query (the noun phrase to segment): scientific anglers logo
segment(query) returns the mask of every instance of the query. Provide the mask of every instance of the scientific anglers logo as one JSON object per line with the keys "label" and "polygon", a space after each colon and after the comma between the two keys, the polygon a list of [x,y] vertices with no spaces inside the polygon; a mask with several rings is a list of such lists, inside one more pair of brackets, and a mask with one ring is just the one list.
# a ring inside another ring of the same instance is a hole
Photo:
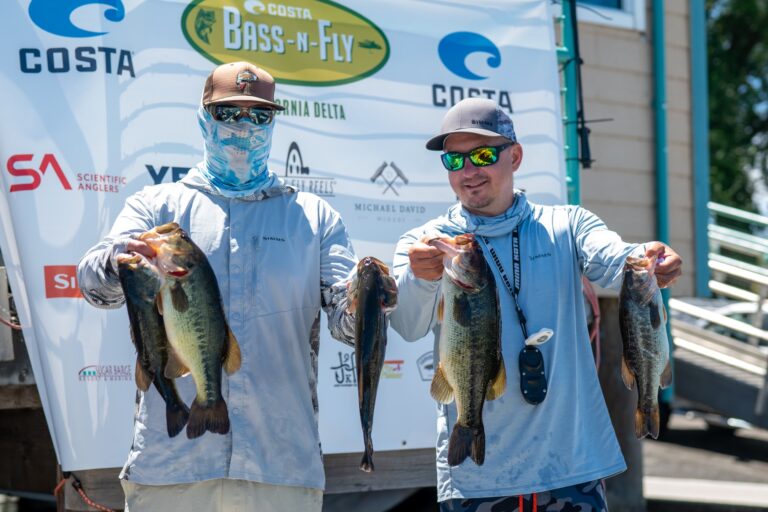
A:
{"label": "scientific anglers logo", "polygon": [[[492,41],[480,34],[469,32],[454,32],[443,37],[438,44],[437,52],[441,62],[452,73],[462,79],[476,81],[486,80],[493,74],[493,70],[500,68],[502,62],[501,51]],[[432,84],[432,102],[434,106],[447,108],[468,97],[484,97],[494,100],[511,114],[513,109],[509,91],[492,89],[486,86],[470,86],[447,84]],[[486,56],[485,66],[478,66],[477,62],[482,62],[482,58],[474,57],[478,54]],[[470,70],[469,63],[473,64]]]}
{"label": "scientific anglers logo", "polygon": [[[34,74],[46,71],[50,73],[89,72],[102,71],[107,74],[128,75],[135,77],[132,51],[97,45],[71,48],[64,46],[49,48],[22,48],[18,50],[19,58],[19,67],[21,72]],[[84,29],[85,24],[101,28],[100,16],[113,23],[121,22],[125,16],[125,8],[121,0],[32,0],[29,5],[28,14],[33,23],[43,30],[57,36],[71,38],[83,38],[103,36],[108,31]]]}
{"label": "scientific anglers logo", "polygon": [[356,376],[354,352],[346,352],[338,351],[338,364],[330,367],[334,374],[334,387],[353,387],[357,385]]}
{"label": "scientific anglers logo", "polygon": [[417,366],[419,371],[420,377],[422,381],[431,381],[434,375],[434,355],[432,350],[426,353],[421,355],[417,360]]}
{"label": "scientific anglers logo", "polygon": [[[34,191],[41,186],[43,177],[46,176],[47,171],[52,170],[64,190],[71,191],[73,188],[68,177],[59,161],[54,154],[47,153],[42,156],[38,164],[34,154],[20,154],[12,155],[6,163],[7,172],[17,178],[26,179],[21,183],[15,183],[10,186],[10,192]],[[100,192],[119,193],[122,187],[127,184],[127,179],[121,176],[95,173],[91,172],[76,172],[77,191]]]}
{"label": "scientific anglers logo", "polygon": [[286,159],[285,176],[286,183],[294,187],[300,191],[309,192],[324,197],[333,197],[336,179],[328,177],[314,177],[310,176],[310,168],[304,165],[303,158],[298,144],[295,141],[290,144]]}
{"label": "scientific anglers logo", "polygon": [[78,375],[78,380],[87,382],[102,381],[110,382],[117,381],[127,381],[129,382],[133,380],[133,370],[131,365],[89,365],[79,370]]}
{"label": "scientific anglers logo", "polygon": [[383,162],[377,169],[371,177],[370,180],[375,183],[380,180],[384,186],[382,194],[387,194],[387,192],[391,190],[394,195],[399,196],[397,189],[409,183],[408,179],[399,167],[393,162]]}
{"label": "scientific anglers logo", "polygon": [[44,266],[44,271],[45,293],[46,298],[83,298],[77,283],[76,273],[77,267],[74,265],[51,265],[49,266]]}
{"label": "scientific anglers logo", "polygon": [[325,86],[353,82],[374,74],[386,64],[389,56],[389,43],[383,32],[369,20],[352,10],[329,0],[294,0],[288,3],[278,2],[214,0],[193,0],[184,11],[181,21],[182,31],[190,45],[206,58],[217,64],[239,60],[255,60],[272,74],[277,82],[291,84]]}

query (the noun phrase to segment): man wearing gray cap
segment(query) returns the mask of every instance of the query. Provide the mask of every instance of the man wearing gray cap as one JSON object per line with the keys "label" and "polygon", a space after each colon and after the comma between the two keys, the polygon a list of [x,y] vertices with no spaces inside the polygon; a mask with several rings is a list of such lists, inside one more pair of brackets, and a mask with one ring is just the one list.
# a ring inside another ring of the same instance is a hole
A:
{"label": "man wearing gray cap", "polygon": [[[393,265],[399,291],[399,307],[391,316],[392,326],[407,340],[421,339],[432,329],[435,333],[435,370],[441,374],[438,345],[440,327],[437,321],[444,252],[427,242],[438,237],[451,237],[465,233],[474,233],[496,281],[501,319],[501,350],[507,383],[506,391],[495,400],[486,402],[482,414],[483,429],[452,437],[457,417],[456,403],[439,404],[437,448],[437,489],[442,511],[517,511],[561,509],[566,503],[583,511],[607,511],[601,480],[626,470],[598,382],[588,336],[581,282],[582,274],[602,287],[618,289],[627,256],[664,255],[655,272],[661,288],[671,285],[681,274],[681,258],[669,247],[657,241],[644,244],[625,243],[591,212],[574,205],[547,206],[530,203],[523,191],[513,188],[513,175],[521,166],[524,151],[516,136],[511,119],[491,100],[471,97],[456,104],[445,114],[440,133],[427,142],[426,149],[440,151],[450,184],[459,201],[446,214],[404,234],[398,242]],[[458,450],[462,443],[475,445],[483,435],[485,446],[484,460],[470,450]]]}
{"label": "man wearing gray cap", "polygon": [[[154,250],[135,236],[170,221],[178,223],[204,252],[216,276],[228,324],[241,349],[242,364],[238,372],[222,376],[221,391],[229,413],[225,425],[207,425],[209,432],[186,429],[187,417],[184,410],[167,415],[164,400],[154,388],[139,392],[132,443],[120,478],[130,512],[173,510],[198,511],[252,510],[281,512],[291,510],[320,512],[325,481],[317,419],[317,363],[320,309],[326,312],[332,336],[352,345],[354,319],[346,310],[346,279],[357,262],[342,218],[322,198],[288,187],[268,166],[275,111],[283,108],[274,101],[275,80],[264,70],[248,62],[236,62],[216,67],[206,80],[197,116],[204,143],[204,159],[179,182],[146,187],[129,198],[107,237],[85,254],[78,267],[78,280],[85,299],[96,307],[119,308],[125,301],[117,274],[117,256],[134,252],[152,259]],[[190,404],[196,393],[191,376],[175,379],[183,403]]]}

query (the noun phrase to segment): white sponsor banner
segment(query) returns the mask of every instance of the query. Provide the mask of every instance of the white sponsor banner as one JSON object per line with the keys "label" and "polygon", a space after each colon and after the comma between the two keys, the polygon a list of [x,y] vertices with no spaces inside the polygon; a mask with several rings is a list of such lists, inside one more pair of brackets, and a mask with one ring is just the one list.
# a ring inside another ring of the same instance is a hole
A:
{"label": "white sponsor banner", "polygon": [[[82,254],[106,234],[127,197],[146,186],[178,180],[202,158],[202,143],[196,118],[203,82],[218,61],[250,60],[268,69],[278,79],[276,98],[287,108],[276,120],[270,166],[297,188],[323,196],[342,214],[359,256],[373,255],[389,263],[399,235],[443,213],[455,199],[437,153],[424,150],[425,141],[437,132],[446,109],[465,96],[489,96],[511,115],[525,156],[515,181],[537,202],[557,203],[566,201],[557,68],[549,0],[490,0],[461,3],[404,0],[387,2],[296,0],[286,3],[249,0],[69,0],[18,0],[4,4],[2,22],[5,44],[0,56],[0,87],[6,99],[0,130],[0,243],[57,456],[65,471],[121,466],[129,449],[136,388],[133,381],[135,358],[125,310],[104,311],[87,305],[78,292],[74,269]],[[407,344],[391,330],[372,436],[377,451],[434,446],[435,405],[428,392],[432,371],[432,338]],[[332,340],[324,329],[319,362],[321,436],[325,453],[362,452],[352,349]]]}

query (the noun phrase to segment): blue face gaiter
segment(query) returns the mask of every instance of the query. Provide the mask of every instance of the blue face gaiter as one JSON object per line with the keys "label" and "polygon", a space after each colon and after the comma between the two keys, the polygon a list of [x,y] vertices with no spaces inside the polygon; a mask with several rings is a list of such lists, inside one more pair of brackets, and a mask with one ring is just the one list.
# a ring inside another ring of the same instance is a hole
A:
{"label": "blue face gaiter", "polygon": [[201,106],[198,112],[198,119],[205,145],[204,162],[201,171],[216,189],[224,195],[230,197],[242,197],[255,193],[268,182],[269,176],[267,164],[270,150],[274,123],[258,125],[246,118],[233,123],[225,123],[214,120],[210,113]]}

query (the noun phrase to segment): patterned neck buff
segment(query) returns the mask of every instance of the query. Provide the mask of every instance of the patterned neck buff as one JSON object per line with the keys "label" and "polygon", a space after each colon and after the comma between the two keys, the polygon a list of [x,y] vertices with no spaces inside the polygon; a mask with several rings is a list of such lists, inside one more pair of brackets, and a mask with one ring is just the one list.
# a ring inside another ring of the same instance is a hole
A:
{"label": "patterned neck buff", "polygon": [[205,145],[204,160],[201,170],[205,176],[220,193],[228,197],[241,197],[253,194],[269,182],[268,163],[274,123],[258,125],[245,118],[231,124],[215,121],[209,112],[201,106],[198,111],[198,119]]}

